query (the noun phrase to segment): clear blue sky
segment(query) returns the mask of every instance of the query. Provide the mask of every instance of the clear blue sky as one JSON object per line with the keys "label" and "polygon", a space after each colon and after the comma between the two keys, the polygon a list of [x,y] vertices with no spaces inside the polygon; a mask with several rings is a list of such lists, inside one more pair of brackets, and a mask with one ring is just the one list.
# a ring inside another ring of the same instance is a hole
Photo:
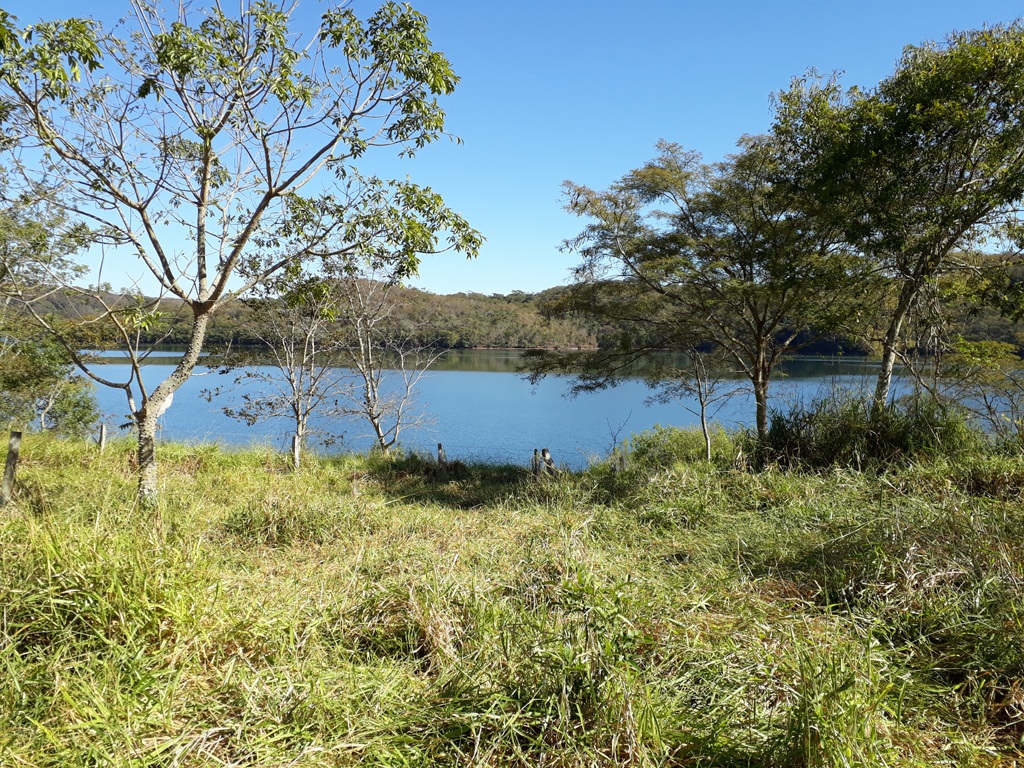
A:
{"label": "clear blue sky", "polygon": [[[564,283],[576,258],[558,251],[560,241],[577,233],[583,223],[561,210],[560,185],[564,179],[601,188],[651,157],[658,138],[676,141],[714,161],[730,151],[741,134],[765,132],[771,123],[770,96],[808,68],[845,71],[844,84],[871,86],[891,72],[903,46],[943,38],[948,32],[1011,21],[1023,12],[1019,3],[990,0],[863,0],[857,3],[822,0],[634,0],[628,3],[599,0],[412,0],[413,7],[428,17],[434,48],[445,53],[463,82],[445,102],[448,129],[463,140],[462,146],[445,142],[426,148],[414,160],[361,167],[433,186],[488,239],[478,260],[471,262],[452,254],[425,259],[417,286],[437,293],[534,291]],[[74,4],[65,0],[14,1],[3,6],[24,24],[43,18],[94,15],[107,22],[127,12],[127,3]],[[299,19],[316,17],[322,5],[314,0],[300,0]],[[357,14],[368,17],[379,4],[373,0],[353,0]]]}

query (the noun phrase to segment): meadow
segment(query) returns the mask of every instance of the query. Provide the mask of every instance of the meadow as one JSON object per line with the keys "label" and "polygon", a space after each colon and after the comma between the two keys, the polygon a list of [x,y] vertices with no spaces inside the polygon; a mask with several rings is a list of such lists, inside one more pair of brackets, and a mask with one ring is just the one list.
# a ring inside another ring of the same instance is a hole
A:
{"label": "meadow", "polygon": [[14,501],[0,512],[0,762],[5,766],[936,766],[1024,765],[1024,458],[1017,452],[947,449],[876,467],[803,470],[777,462],[755,470],[745,465],[738,435],[716,434],[716,463],[705,463],[700,433],[657,429],[630,440],[624,470],[607,464],[537,479],[524,467],[435,463],[411,454],[391,462],[372,456],[310,457],[296,474],[270,449],[239,451],[208,445],[162,445],[159,521],[135,509],[134,447],[130,440],[97,446],[26,435]]}

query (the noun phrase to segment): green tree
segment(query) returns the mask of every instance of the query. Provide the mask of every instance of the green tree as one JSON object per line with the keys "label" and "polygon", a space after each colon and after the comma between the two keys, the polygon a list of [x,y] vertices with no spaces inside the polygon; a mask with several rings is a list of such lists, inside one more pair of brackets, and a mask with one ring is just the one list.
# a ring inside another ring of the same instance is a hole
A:
{"label": "green tree", "polygon": [[100,417],[92,386],[74,372],[69,355],[54,339],[43,336],[26,321],[25,304],[45,303],[55,299],[59,284],[80,274],[80,269],[73,261],[73,255],[91,239],[91,234],[82,223],[71,222],[56,203],[53,190],[40,187],[27,191],[17,199],[9,199],[6,186],[0,194],[4,202],[0,210],[0,419],[13,426],[58,432],[67,435],[81,435]]}
{"label": "green tree", "polygon": [[[62,186],[67,211],[90,220],[115,247],[106,258],[119,265],[136,265],[161,288],[158,298],[129,306],[104,300],[103,318],[131,351],[129,379],[116,382],[89,368],[69,342],[68,351],[96,383],[124,390],[138,437],[139,499],[148,506],[157,492],[156,422],[198,361],[211,318],[240,294],[310,261],[336,265],[355,258],[387,264],[398,275],[414,274],[421,254],[451,247],[474,256],[482,239],[428,187],[360,175],[353,164],[373,148],[393,147],[409,155],[443,135],[444,114],[435,97],[451,93],[458,80],[444,56],[430,48],[425,18],[406,5],[387,2],[364,22],[349,8],[327,7],[317,28],[305,34],[293,26],[289,7],[253,0],[232,17],[219,4],[202,11],[182,1],[166,12],[149,3],[133,2],[130,16],[111,33],[92,20],[51,21],[16,30],[6,13],[0,23],[0,101],[6,105],[4,127],[14,143],[6,161],[23,188],[51,178]],[[191,318],[186,352],[168,377],[150,390],[139,375],[146,350],[137,347],[140,329],[152,327],[168,298]],[[64,340],[59,330],[35,312],[35,322]]]}
{"label": "green tree", "polygon": [[1017,233],[1016,211],[1024,194],[1024,26],[1017,24],[952,34],[942,43],[906,47],[894,73],[872,90],[842,89],[835,78],[797,78],[790,90],[778,96],[778,115],[773,131],[790,161],[785,176],[806,199],[817,201],[816,215],[842,228],[847,240],[872,261],[891,292],[890,308],[880,325],[881,369],[875,392],[875,406],[883,406],[889,397],[893,366],[901,351],[901,335],[905,324],[939,278],[955,270],[977,271],[980,267],[972,252],[995,239],[1013,238]]}
{"label": "green tree", "polygon": [[24,306],[29,303],[40,303],[60,291],[60,285],[81,276],[83,269],[74,262],[74,255],[93,240],[93,235],[83,223],[70,221],[53,189],[38,184],[13,196],[5,178],[0,185],[0,330],[0,354],[3,354],[5,342],[17,340],[16,327],[24,322]]}
{"label": "green tree", "polygon": [[859,261],[841,247],[835,229],[823,228],[800,212],[799,200],[778,192],[771,183],[779,168],[778,149],[763,137],[744,137],[739,153],[717,164],[702,164],[698,155],[668,142],[659,143],[660,156],[601,192],[566,182],[567,210],[592,221],[566,248],[581,254],[573,285],[549,307],[554,315],[583,315],[622,328],[615,345],[587,353],[533,353],[526,364],[534,379],[552,371],[575,374],[574,391],[597,390],[652,365],[654,351],[708,345],[722,349],[750,381],[756,402],[756,423],[760,434],[766,432],[768,388],[773,372],[783,354],[794,352],[840,326],[858,307]]}
{"label": "green tree", "polygon": [[42,337],[24,337],[8,345],[0,360],[0,419],[15,427],[36,429],[71,436],[82,436],[99,420],[100,415],[91,382],[76,373],[65,349],[52,338]]}

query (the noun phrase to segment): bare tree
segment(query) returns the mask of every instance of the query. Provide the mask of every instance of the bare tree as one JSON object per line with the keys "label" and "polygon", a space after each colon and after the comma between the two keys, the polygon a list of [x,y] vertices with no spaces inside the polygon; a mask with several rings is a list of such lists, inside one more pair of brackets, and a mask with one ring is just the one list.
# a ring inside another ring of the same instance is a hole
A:
{"label": "bare tree", "polygon": [[[333,445],[343,434],[325,426],[325,420],[343,419],[349,410],[341,403],[348,384],[334,357],[346,339],[336,331],[337,294],[322,283],[311,283],[306,280],[277,295],[264,295],[245,300],[249,313],[248,330],[262,343],[259,348],[230,351],[225,357],[219,373],[234,376],[232,392],[238,392],[238,402],[222,407],[224,414],[252,426],[276,418],[290,418],[298,441],[297,451],[312,437],[327,445]],[[224,393],[222,387],[203,392],[208,401]]]}
{"label": "bare tree", "polygon": [[[936,378],[941,382],[943,402],[954,402],[957,407],[964,408],[984,423],[992,435],[1007,445],[1024,446],[1024,363],[1018,354],[1017,345],[992,340],[969,342],[960,337],[952,341],[943,360],[935,362]],[[1018,340],[1024,340],[1024,335],[1018,334]]]}
{"label": "bare tree", "polygon": [[418,406],[416,399],[417,386],[421,378],[442,353],[412,342],[415,329],[402,325],[395,317],[399,305],[392,295],[397,281],[373,266],[339,284],[341,292],[337,318],[345,344],[339,348],[337,358],[351,370],[352,379],[344,391],[349,415],[365,420],[371,427],[370,435],[385,457],[406,431],[427,428],[431,422]]}
{"label": "bare tree", "polygon": [[[735,384],[736,372],[728,367],[720,349],[710,352],[703,351],[699,345],[690,345],[685,349],[686,361],[685,366],[675,366],[658,363],[647,379],[647,385],[660,391],[648,398],[647,403],[666,403],[672,400],[699,418],[705,445],[705,459],[710,462],[712,458],[712,444],[709,426],[709,412],[712,419],[729,399],[747,389]],[[695,409],[686,403],[695,397],[699,407]]]}
{"label": "bare tree", "polygon": [[[71,340],[43,316],[33,312],[34,321],[59,339],[93,382],[124,391],[138,438],[139,500],[148,507],[157,495],[156,420],[198,363],[210,318],[235,297],[307,261],[337,265],[353,258],[387,261],[400,277],[415,273],[419,254],[438,251],[438,232],[448,232],[448,246],[474,256],[482,239],[429,188],[361,176],[352,164],[372,147],[395,147],[408,155],[443,135],[444,114],[435,97],[452,92],[458,80],[444,56],[431,49],[425,18],[404,5],[387,2],[364,23],[348,8],[327,6],[316,29],[299,32],[289,16],[295,5],[243,2],[234,17],[219,4],[201,10],[182,0],[166,11],[141,0],[132,0],[130,15],[111,32],[92,20],[51,21],[15,30],[10,14],[0,14],[0,85],[6,166],[23,190],[54,181],[63,189],[62,207],[117,246],[108,259],[155,282],[158,297],[126,306],[96,291],[65,284],[64,288],[89,296],[101,306],[91,322],[104,325],[130,351],[128,379],[114,381],[85,364]],[[169,308],[191,314],[191,332],[185,353],[172,373],[152,389],[143,384],[140,370],[148,350],[131,343],[139,329]],[[138,282],[138,296],[154,293]]]}

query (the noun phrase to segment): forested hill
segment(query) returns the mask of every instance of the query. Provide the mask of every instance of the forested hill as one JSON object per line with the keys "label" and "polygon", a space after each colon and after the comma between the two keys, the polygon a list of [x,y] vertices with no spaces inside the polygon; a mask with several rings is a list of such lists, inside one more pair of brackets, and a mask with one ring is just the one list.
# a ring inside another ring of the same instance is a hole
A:
{"label": "forested hill", "polygon": [[[507,294],[460,293],[441,295],[413,288],[401,288],[394,294],[399,306],[395,316],[410,335],[411,343],[440,348],[592,348],[616,343],[620,330],[612,325],[601,325],[587,318],[547,318],[542,308],[567,289],[563,287],[554,287],[537,293],[517,291]],[[1021,344],[1021,328],[1003,319],[995,311],[986,310],[962,320],[952,332],[961,334],[969,341],[992,340]],[[249,328],[249,311],[241,301],[214,315],[207,337],[209,345],[259,343]],[[187,343],[191,316],[177,302],[164,300],[161,304],[162,318],[140,334],[145,342]],[[65,297],[55,296],[44,309],[61,315],[80,317],[98,314],[102,308]],[[867,354],[869,350],[851,341],[830,338],[805,351],[810,354]],[[111,294],[106,296],[108,303],[130,306],[131,300]]]}
{"label": "forested hill", "polygon": [[[493,347],[498,348],[538,348],[593,347],[609,341],[616,329],[579,319],[569,320],[545,318],[541,306],[553,299],[566,288],[556,287],[537,293],[513,292],[507,295],[470,293],[440,295],[412,288],[398,288],[392,295],[398,307],[392,316],[409,336],[412,344],[448,348]],[[249,311],[242,302],[237,302],[214,314],[206,338],[208,344],[254,344],[259,342],[250,330]],[[161,318],[140,333],[143,342],[188,343],[192,314],[174,300],[163,300],[160,305]],[[98,302],[57,295],[36,306],[39,311],[77,318],[99,315],[103,311]],[[103,299],[110,306],[129,307],[138,300],[106,293]]]}

